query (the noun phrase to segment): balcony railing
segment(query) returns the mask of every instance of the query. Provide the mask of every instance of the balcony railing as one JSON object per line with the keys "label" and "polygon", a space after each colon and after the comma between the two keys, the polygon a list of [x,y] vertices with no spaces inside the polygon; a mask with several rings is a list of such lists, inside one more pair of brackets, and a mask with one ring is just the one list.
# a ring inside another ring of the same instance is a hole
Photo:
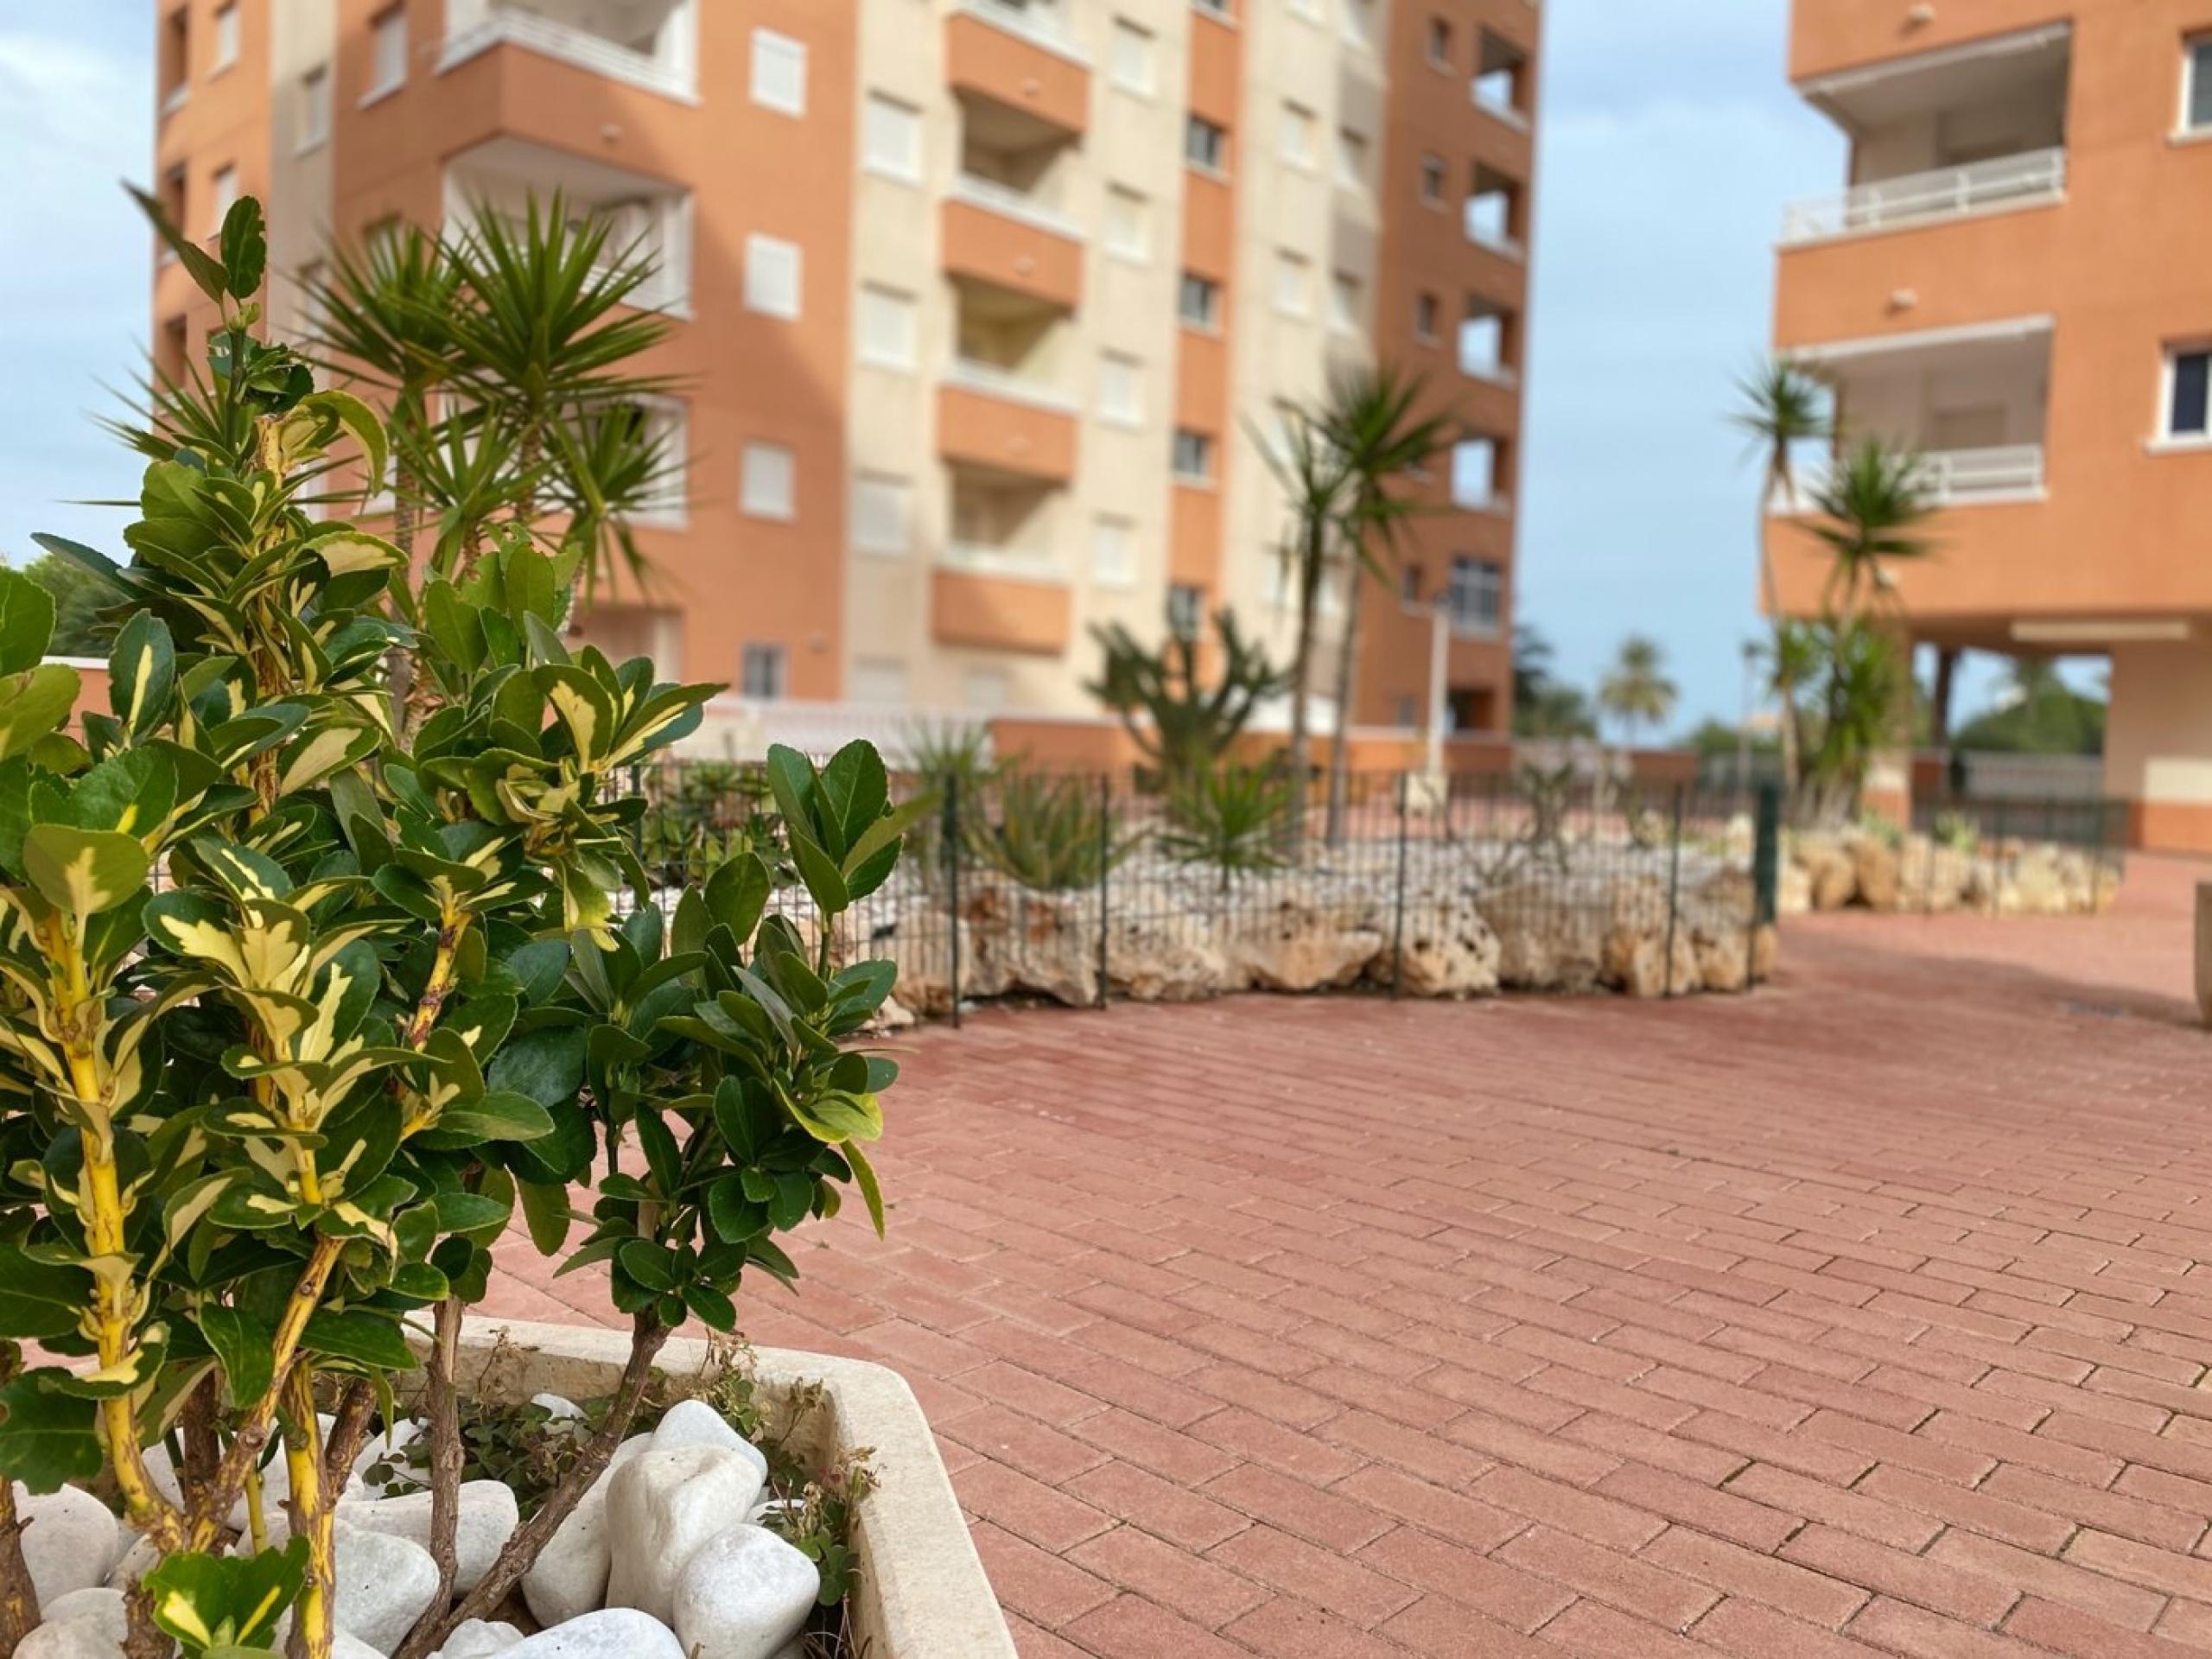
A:
{"label": "balcony railing", "polygon": [[1019,36],[1057,54],[1079,63],[1087,62],[1075,45],[1062,17],[1042,5],[1019,5],[1006,0],[962,0],[961,10],[1007,33]]}
{"label": "balcony railing", "polygon": [[956,175],[950,194],[954,199],[966,201],[1070,240],[1082,240],[1082,232],[1073,219],[1018,189],[963,170]]}
{"label": "balcony railing", "polygon": [[959,358],[949,365],[943,378],[947,384],[1058,413],[1072,414],[1077,410],[1074,399],[1057,388],[1011,370],[972,359]]}
{"label": "balcony railing", "polygon": [[2055,148],[2001,157],[1966,166],[1894,177],[1865,184],[1837,194],[1796,201],[1785,209],[1782,243],[1791,245],[2031,205],[2063,195],[2068,170],[2065,150]]}
{"label": "balcony railing", "polygon": [[1063,583],[1068,581],[1068,574],[1060,562],[1046,552],[1012,546],[957,540],[948,541],[941,549],[938,562],[943,567],[977,575],[1009,577],[1029,581]]}
{"label": "balcony railing", "polygon": [[503,43],[514,45],[642,89],[689,100],[696,97],[696,75],[588,31],[525,10],[499,7],[477,22],[448,36],[435,67],[441,74]]}
{"label": "balcony railing", "polygon": [[[2038,444],[1934,452],[1923,454],[1919,480],[1935,506],[1959,506],[2037,499],[2044,491],[2044,448]],[[1796,501],[1777,498],[1772,510],[1780,513],[1808,512],[1829,477],[1828,465],[1822,463],[1800,469]]]}

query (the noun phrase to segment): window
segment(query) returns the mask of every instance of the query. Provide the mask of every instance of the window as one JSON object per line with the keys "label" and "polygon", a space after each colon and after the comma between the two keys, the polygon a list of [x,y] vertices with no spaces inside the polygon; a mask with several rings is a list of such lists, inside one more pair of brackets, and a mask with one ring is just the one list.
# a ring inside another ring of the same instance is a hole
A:
{"label": "window", "polygon": [[1109,188],[1104,208],[1103,238],[1107,251],[1125,258],[1140,261],[1149,258],[1148,215],[1146,197],[1136,192],[1117,185]]}
{"label": "window", "polygon": [[1178,429],[1173,435],[1172,458],[1173,471],[1177,477],[1185,480],[1211,481],[1213,469],[1213,439],[1208,435],[1186,429]]}
{"label": "window", "polygon": [[367,99],[379,98],[400,87],[406,79],[408,48],[405,10],[404,4],[389,6],[372,18],[371,72]]}
{"label": "window", "polygon": [[922,124],[920,112],[912,106],[879,94],[870,93],[866,105],[863,142],[865,163],[870,170],[905,181],[918,181],[922,173]]}
{"label": "window", "polygon": [[1277,251],[1274,270],[1274,307],[1279,313],[1290,317],[1305,317],[1310,314],[1310,263],[1302,257],[1287,251]]}
{"label": "window", "polygon": [[326,322],[324,285],[327,269],[321,261],[312,261],[302,266],[298,274],[299,296],[296,330],[303,339],[311,341],[319,337]]}
{"label": "window", "polygon": [[1109,62],[1114,83],[1126,91],[1148,95],[1155,91],[1154,35],[1148,30],[1124,18],[1116,18],[1113,27]]}
{"label": "window", "polygon": [[858,352],[862,361],[874,366],[906,371],[915,369],[918,357],[918,304],[914,296],[874,284],[862,285],[857,307],[859,327]]}
{"label": "window", "polygon": [[856,549],[874,554],[902,556],[910,551],[912,487],[909,480],[887,475],[862,474],[855,479],[852,497],[852,541]]}
{"label": "window", "polygon": [[1355,334],[1362,327],[1363,303],[1363,286],[1358,277],[1351,273],[1338,271],[1332,274],[1331,285],[1329,324],[1332,329],[1340,334]]}
{"label": "window", "polygon": [[743,448],[741,467],[741,510],[753,518],[788,521],[795,517],[795,455],[788,446],[749,441]]}
{"label": "window", "polygon": [[1179,317],[1185,326],[1209,329],[1217,328],[1219,323],[1221,292],[1219,284],[1211,279],[1186,271],[1182,276],[1179,293]]}
{"label": "window", "polygon": [[1312,111],[1298,104],[1287,102],[1282,108],[1279,144],[1280,158],[1285,164],[1310,171],[1315,163],[1314,144],[1315,118]]}
{"label": "window", "polygon": [[1137,581],[1135,542],[1136,526],[1129,521],[1114,518],[1100,518],[1094,527],[1092,574],[1094,582],[1102,587],[1134,588]]}
{"label": "window", "polygon": [[2212,35],[2192,38],[2185,42],[2182,123],[2184,131],[2212,130]]}
{"label": "window", "polygon": [[807,48],[804,43],[767,29],[756,28],[751,36],[750,96],[755,105],[796,117],[805,113],[807,83]]}
{"label": "window", "polygon": [[1427,60],[1433,67],[1449,70],[1452,61],[1452,29],[1445,18],[1432,16],[1427,24]]}
{"label": "window", "polygon": [[1103,419],[1129,427],[1141,424],[1142,418],[1142,365],[1138,359],[1123,353],[1109,352],[1102,356],[1097,386],[1097,414]]}
{"label": "window", "polygon": [[785,696],[786,670],[785,651],[780,645],[747,644],[742,649],[741,676],[741,696],[758,700],[775,700]]}
{"label": "window", "polygon": [[1340,32],[1347,42],[1357,46],[1371,47],[1376,36],[1375,0],[1338,0]]}
{"label": "window", "polygon": [[1421,164],[1420,186],[1421,199],[1425,205],[1435,206],[1443,203],[1446,181],[1446,166],[1441,159],[1433,155],[1423,156]]}
{"label": "window", "polygon": [[688,407],[679,399],[654,397],[626,401],[609,407],[605,418],[626,426],[652,461],[652,470],[632,516],[635,519],[680,524],[685,515],[687,500]]}
{"label": "window", "polygon": [[1288,0],[1288,9],[1293,14],[1308,21],[1319,22],[1325,17],[1325,0]]}
{"label": "window", "polygon": [[2212,349],[2193,347],[2170,351],[2167,361],[2164,436],[2174,439],[2202,440],[2212,437]]}
{"label": "window", "polygon": [[1414,331],[1418,339],[1425,343],[1434,343],[1438,338],[1439,302],[1433,292],[1422,291],[1416,295],[1414,310]]}
{"label": "window", "polygon": [[226,217],[238,196],[238,183],[236,166],[227,164],[216,170],[213,176],[210,203],[212,231],[219,231]]}
{"label": "window", "polygon": [[906,664],[893,659],[861,659],[854,666],[850,690],[855,702],[903,709],[909,699],[908,674]]}
{"label": "window", "polygon": [[1337,174],[1339,183],[1346,188],[1364,189],[1368,187],[1370,144],[1365,136],[1353,129],[1344,128],[1338,130],[1337,148]]}
{"label": "window", "polygon": [[1501,467],[1500,445],[1497,440],[1487,437],[1463,439],[1453,446],[1452,453],[1451,498],[1455,505],[1477,509],[1496,506],[1499,501],[1497,492]]}
{"label": "window", "polygon": [[963,677],[963,706],[970,712],[984,715],[995,715],[1004,709],[1010,700],[1009,679],[1006,671],[995,667],[969,670]]}
{"label": "window", "polygon": [[1226,21],[1233,18],[1231,0],[1192,0],[1195,9],[1208,15]]}
{"label": "window", "polygon": [[744,281],[746,308],[759,314],[795,320],[801,313],[801,251],[794,243],[754,233],[747,238]]}
{"label": "window", "polygon": [[330,121],[329,73],[327,66],[317,66],[302,75],[297,85],[297,129],[296,149],[302,152],[310,150],[327,141]]}
{"label": "window", "polygon": [[214,14],[214,54],[211,73],[219,73],[234,66],[238,60],[240,47],[240,20],[238,5],[233,1],[218,7]]}
{"label": "window", "polygon": [[1204,596],[1200,589],[1192,584],[1172,584],[1167,592],[1166,610],[1168,627],[1175,638],[1186,640],[1197,639],[1203,624]]}
{"label": "window", "polygon": [[1421,595],[1421,572],[1416,565],[1408,563],[1400,569],[1400,595],[1402,602],[1408,607],[1419,605]]}
{"label": "window", "polygon": [[1503,580],[1502,566],[1492,561],[1457,555],[1452,559],[1446,597],[1446,608],[1454,631],[1490,634],[1497,633],[1500,628]]}
{"label": "window", "polygon": [[1222,173],[1227,170],[1229,137],[1224,127],[1192,113],[1186,119],[1185,160],[1192,165],[1211,172]]}

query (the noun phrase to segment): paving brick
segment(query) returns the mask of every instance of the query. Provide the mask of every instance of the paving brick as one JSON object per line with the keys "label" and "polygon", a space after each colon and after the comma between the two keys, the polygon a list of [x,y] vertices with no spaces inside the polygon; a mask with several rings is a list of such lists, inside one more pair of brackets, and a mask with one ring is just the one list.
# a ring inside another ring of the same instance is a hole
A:
{"label": "paving brick", "polygon": [[1551,1579],[1575,1592],[1669,1629],[1682,1630],[1719,1599],[1719,1592],[1700,1580],[1540,1525],[1528,1529],[1494,1552],[1494,1559],[1532,1574]]}
{"label": "paving brick", "polygon": [[1781,1554],[1789,1560],[1833,1576],[1838,1581],[1939,1611],[1966,1623],[1994,1626],[2019,1599],[2020,1591],[2006,1580],[1852,1535],[1823,1524],[1808,1526],[1783,1546]]}
{"label": "paving brick", "polygon": [[[1364,1627],[1370,1627],[1418,1599],[1414,1589],[1368,1564],[1376,1559],[1372,1554],[1409,1529],[1401,1527],[1375,1541],[1353,1557],[1319,1547],[1274,1527],[1257,1523],[1217,1546],[1208,1558],[1282,1593],[1301,1599]],[[1459,1561],[1484,1562],[1442,1545]]]}
{"label": "paving brick", "polygon": [[1710,1586],[1738,1599],[1748,1599],[1830,1630],[1840,1626],[1868,1599],[1868,1592],[1856,1584],[1682,1527],[1673,1527],[1643,1548],[1637,1559]]}
{"label": "paving brick", "polygon": [[1266,1599],[1266,1592],[1247,1579],[1131,1526],[1121,1526],[1090,1538],[1068,1552],[1066,1559],[1112,1586],[1141,1594],[1209,1629],[1215,1629]]}

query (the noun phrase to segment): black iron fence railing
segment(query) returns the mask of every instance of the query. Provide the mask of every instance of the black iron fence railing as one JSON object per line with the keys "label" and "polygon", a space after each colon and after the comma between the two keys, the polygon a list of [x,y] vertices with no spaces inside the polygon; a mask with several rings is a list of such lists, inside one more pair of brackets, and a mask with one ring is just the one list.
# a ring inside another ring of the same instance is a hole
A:
{"label": "black iron fence railing", "polygon": [[2131,809],[2126,801],[2062,797],[2030,799],[1916,793],[1911,810],[1911,836],[1900,862],[1898,908],[1932,913],[1952,908],[2000,913],[2057,913],[2101,911],[2118,894],[2128,840]]}

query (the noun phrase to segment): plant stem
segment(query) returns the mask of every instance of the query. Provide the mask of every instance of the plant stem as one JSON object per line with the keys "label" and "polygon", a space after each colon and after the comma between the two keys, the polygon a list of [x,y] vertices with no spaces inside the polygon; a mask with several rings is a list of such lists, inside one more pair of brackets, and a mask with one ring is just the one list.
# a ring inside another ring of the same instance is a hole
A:
{"label": "plant stem", "polygon": [[458,1421],[454,1373],[465,1305],[458,1296],[448,1295],[438,1303],[435,1317],[435,1336],[427,1363],[429,1460],[432,1503],[429,1547],[438,1572],[438,1590],[410,1637],[426,1624],[436,1626],[451,1601],[457,1569],[455,1538],[464,1457]]}
{"label": "plant stem", "polygon": [[247,1468],[244,1485],[244,1495],[248,1518],[247,1536],[253,1553],[257,1554],[267,1547],[264,1484],[258,1465]]}
{"label": "plant stem", "polygon": [[325,1446],[322,1475],[323,1501],[327,1506],[334,1506],[351,1476],[353,1465],[366,1438],[370,1418],[378,1401],[374,1384],[367,1379],[357,1377],[349,1382],[339,1403]]}
{"label": "plant stem", "polygon": [[[13,1481],[0,1478],[0,1659],[11,1659],[20,1641],[41,1621],[41,1614],[35,1586],[30,1575],[22,1547],[22,1535],[26,1523],[19,1517],[13,1498]],[[20,1369],[21,1351],[10,1341],[0,1351],[0,1382],[10,1381]]]}
{"label": "plant stem", "polygon": [[334,1513],[322,1500],[321,1447],[311,1365],[304,1362],[293,1368],[283,1387],[285,1403],[284,1436],[294,1532],[308,1539],[308,1568],[304,1584],[296,1605],[288,1650],[291,1659],[329,1659],[334,1641]]}
{"label": "plant stem", "polygon": [[669,1336],[670,1330],[650,1312],[634,1315],[631,1352],[605,1421],[541,1508],[512,1535],[482,1580],[429,1631],[419,1623],[391,1659],[424,1659],[464,1620],[488,1618],[526,1573],[589,1487],[605,1470],[615,1450],[626,1436],[651,1381],[652,1363]]}

